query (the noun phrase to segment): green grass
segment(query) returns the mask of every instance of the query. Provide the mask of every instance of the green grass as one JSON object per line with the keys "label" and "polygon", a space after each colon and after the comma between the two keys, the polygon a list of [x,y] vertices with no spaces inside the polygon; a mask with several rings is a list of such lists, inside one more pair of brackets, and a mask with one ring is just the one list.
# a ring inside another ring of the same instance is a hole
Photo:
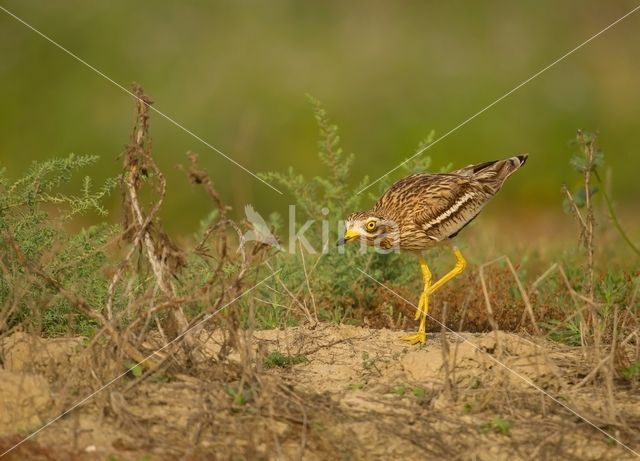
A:
{"label": "green grass", "polygon": [[264,357],[263,362],[264,367],[268,369],[272,368],[279,367],[283,368],[302,363],[306,362],[307,358],[303,355],[287,355],[282,353],[278,351],[273,351]]}

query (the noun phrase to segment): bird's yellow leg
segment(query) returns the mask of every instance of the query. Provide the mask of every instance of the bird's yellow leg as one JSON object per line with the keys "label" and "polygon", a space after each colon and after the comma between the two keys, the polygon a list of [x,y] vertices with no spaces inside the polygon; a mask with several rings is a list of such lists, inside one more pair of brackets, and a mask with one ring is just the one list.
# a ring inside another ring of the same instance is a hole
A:
{"label": "bird's yellow leg", "polygon": [[453,251],[456,258],[456,265],[452,270],[435,283],[431,284],[431,273],[424,259],[420,257],[420,264],[422,271],[425,285],[420,300],[416,314],[416,320],[420,317],[420,323],[418,331],[416,334],[403,337],[402,339],[411,343],[411,344],[424,343],[426,339],[426,319],[428,311],[428,304],[429,296],[462,272],[463,272],[466,266],[466,261],[457,247],[453,247]]}
{"label": "bird's yellow leg", "polygon": [[431,287],[432,276],[431,272],[426,262],[422,256],[419,256],[419,262],[421,270],[423,277],[423,281],[424,287],[419,301],[418,308],[415,315],[415,320],[418,320],[424,311],[425,315],[428,310],[428,299],[427,290]]}
{"label": "bird's yellow leg", "polygon": [[426,339],[426,321],[428,310],[428,298],[429,296],[428,291],[431,286],[432,275],[424,258],[420,255],[419,262],[423,277],[424,286],[415,315],[415,320],[421,319],[418,331],[416,334],[403,337],[402,339],[411,343],[411,344],[424,343]]}
{"label": "bird's yellow leg", "polygon": [[439,280],[429,287],[426,293],[428,297],[440,288],[449,281],[461,273],[465,269],[466,265],[466,261],[457,247],[453,247],[453,251],[456,258],[456,264],[454,268],[450,272],[445,275]]}

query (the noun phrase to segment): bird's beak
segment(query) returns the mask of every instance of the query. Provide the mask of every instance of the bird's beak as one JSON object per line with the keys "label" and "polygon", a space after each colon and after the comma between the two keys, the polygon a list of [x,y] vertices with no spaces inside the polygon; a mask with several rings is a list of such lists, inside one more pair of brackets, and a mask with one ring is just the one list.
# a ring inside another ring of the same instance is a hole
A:
{"label": "bird's beak", "polygon": [[348,229],[345,233],[344,237],[340,238],[337,242],[336,246],[341,246],[345,244],[349,241],[360,237],[360,234],[356,231],[352,229]]}

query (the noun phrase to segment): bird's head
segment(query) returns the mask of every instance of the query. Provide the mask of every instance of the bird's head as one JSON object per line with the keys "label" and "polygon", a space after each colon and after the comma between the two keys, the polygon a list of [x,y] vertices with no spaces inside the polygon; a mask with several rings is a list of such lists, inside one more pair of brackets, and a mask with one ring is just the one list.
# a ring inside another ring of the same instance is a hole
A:
{"label": "bird's head", "polygon": [[390,248],[396,240],[397,230],[396,224],[383,216],[369,211],[361,211],[350,214],[345,221],[346,230],[344,236],[338,240],[337,246],[343,245],[350,241],[362,239],[370,246],[379,246],[382,248]]}

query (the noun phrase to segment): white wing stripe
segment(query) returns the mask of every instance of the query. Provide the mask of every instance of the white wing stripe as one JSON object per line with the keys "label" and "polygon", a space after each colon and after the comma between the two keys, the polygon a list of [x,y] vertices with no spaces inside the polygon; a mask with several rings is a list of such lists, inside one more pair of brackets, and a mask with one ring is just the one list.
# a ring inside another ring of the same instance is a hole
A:
{"label": "white wing stripe", "polygon": [[458,211],[461,207],[474,197],[474,194],[471,192],[467,192],[461,197],[449,208],[443,213],[437,217],[425,224],[424,229],[425,231],[440,223],[448,218],[453,214]]}

